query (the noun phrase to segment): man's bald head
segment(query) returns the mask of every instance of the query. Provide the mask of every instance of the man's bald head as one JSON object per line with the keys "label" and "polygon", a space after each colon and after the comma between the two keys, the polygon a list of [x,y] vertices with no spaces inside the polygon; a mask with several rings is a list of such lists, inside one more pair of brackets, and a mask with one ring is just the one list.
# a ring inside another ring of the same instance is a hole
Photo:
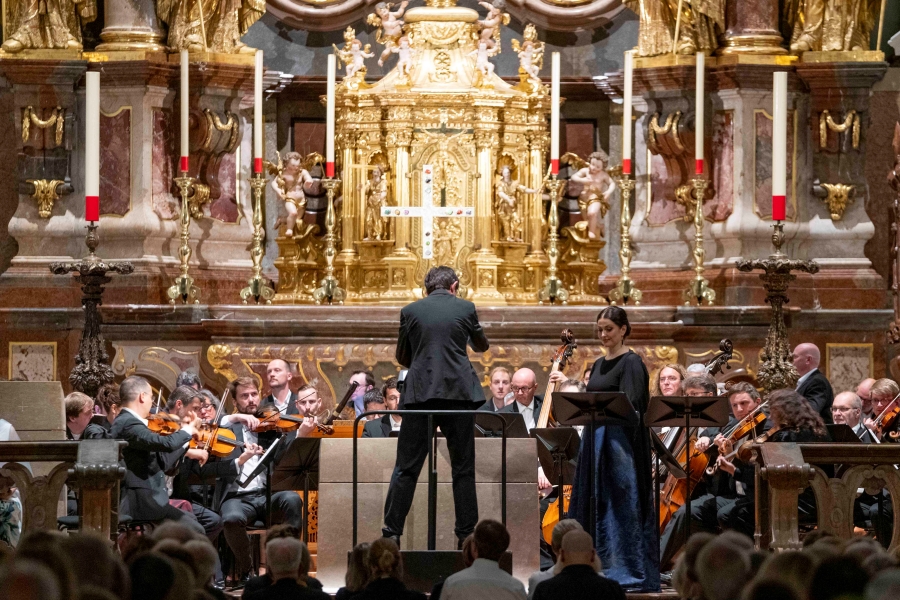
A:
{"label": "man's bald head", "polygon": [[566,566],[577,565],[594,565],[595,557],[595,551],[592,538],[588,533],[582,530],[573,530],[563,535],[560,551],[560,562]]}
{"label": "man's bald head", "polygon": [[856,393],[847,391],[838,394],[834,399],[832,407],[832,415],[835,424],[845,424],[851,427],[855,427],[859,424],[861,416],[862,402]]}
{"label": "man's bald head", "polygon": [[521,368],[514,373],[511,382],[511,389],[514,393],[516,401],[523,406],[527,406],[531,404],[536,390],[536,375],[531,369],[525,368]]}
{"label": "man's bald head", "polygon": [[821,357],[820,352],[817,346],[811,343],[801,343],[794,348],[792,355],[794,365],[799,375],[802,376],[819,367]]}

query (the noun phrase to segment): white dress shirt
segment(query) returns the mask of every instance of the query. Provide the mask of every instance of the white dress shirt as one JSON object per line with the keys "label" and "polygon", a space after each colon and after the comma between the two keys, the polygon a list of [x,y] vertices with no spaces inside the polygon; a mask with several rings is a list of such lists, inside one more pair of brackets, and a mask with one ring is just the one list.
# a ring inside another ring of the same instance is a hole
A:
{"label": "white dress shirt", "polygon": [[795,388],[795,390],[800,388],[805,381],[815,372],[819,369],[815,368],[814,368],[799,378]]}
{"label": "white dress shirt", "polygon": [[532,396],[531,402],[526,407],[517,401],[517,408],[519,413],[523,415],[523,417],[527,431],[530,432],[535,427],[534,408],[534,399]]}
{"label": "white dress shirt", "polygon": [[399,431],[402,423],[402,418],[400,418],[396,415],[390,415],[390,422],[392,427],[392,431]]}
{"label": "white dress shirt", "polygon": [[[238,485],[238,481],[242,481],[252,473],[257,467],[262,457],[261,455],[254,455],[247,460],[240,469],[238,478],[228,486],[227,493],[246,493],[258,490],[265,486],[265,471],[262,472],[243,489]],[[243,429],[243,436],[244,444],[258,444],[258,434],[242,425]]]}
{"label": "white dress shirt", "polygon": [[456,573],[447,578],[442,590],[441,600],[526,600],[527,596],[523,584],[500,568],[497,562],[485,559],[479,558],[474,561],[472,566]]}

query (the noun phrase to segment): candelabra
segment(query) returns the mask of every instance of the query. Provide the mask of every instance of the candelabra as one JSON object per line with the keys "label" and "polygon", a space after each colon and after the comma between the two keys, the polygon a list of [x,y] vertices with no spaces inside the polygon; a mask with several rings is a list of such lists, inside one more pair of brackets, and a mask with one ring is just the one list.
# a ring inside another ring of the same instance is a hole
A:
{"label": "candelabra", "polygon": [[334,207],[334,197],[335,189],[341,180],[328,178],[321,181],[327,192],[326,232],[325,239],[325,257],[326,261],[325,276],[320,282],[320,286],[312,294],[317,305],[324,302],[342,304],[346,294],[345,290],[339,286],[339,282],[334,275],[334,261],[336,254],[336,237],[335,233],[336,219]]}
{"label": "candelabra", "polygon": [[538,293],[539,304],[559,302],[566,305],[569,295],[568,290],[566,290],[557,275],[557,264],[559,257],[558,242],[559,238],[558,231],[559,226],[558,205],[560,189],[563,183],[552,175],[546,182],[546,187],[550,193],[551,203],[548,219],[548,256],[549,262],[548,275],[544,280],[542,289]]}
{"label": "candelabra", "polygon": [[247,304],[251,296],[258,305],[261,300],[266,304],[270,304],[275,295],[273,288],[265,281],[262,275],[262,260],[264,253],[263,242],[265,238],[265,231],[263,226],[262,203],[262,195],[266,184],[266,180],[262,173],[257,173],[250,180],[253,196],[253,239],[250,254],[253,265],[253,275],[248,281],[248,286],[242,289],[240,293],[243,303]]}
{"label": "candelabra", "polygon": [[187,171],[182,171],[180,177],[175,178],[175,182],[180,191],[181,199],[181,210],[180,221],[181,229],[179,253],[180,261],[180,275],[175,278],[173,285],[168,288],[167,293],[170,304],[175,304],[178,299],[184,304],[192,303],[199,304],[200,289],[195,286],[192,278],[189,274],[189,261],[192,254],[190,246],[190,225],[191,221],[190,198],[196,192],[195,179],[189,176]]}
{"label": "candelabra", "polygon": [[793,364],[783,313],[783,305],[789,302],[787,291],[790,282],[797,278],[791,271],[799,271],[814,274],[818,272],[819,266],[815,261],[790,259],[780,250],[784,240],[783,225],[781,221],[776,221],[772,238],[775,252],[766,259],[742,260],[737,262],[737,268],[744,273],[759,269],[765,271],[760,276],[766,291],[766,301],[772,308],[772,318],[761,357],[761,363],[758,373],[758,378],[766,392],[783,388],[794,388],[798,379],[798,374]]}
{"label": "candelabra", "polygon": [[695,300],[699,306],[705,300],[710,306],[714,303],[716,295],[714,290],[709,287],[708,281],[703,277],[705,253],[703,231],[704,222],[703,213],[703,201],[708,184],[707,180],[698,174],[693,180],[694,194],[692,199],[694,212],[695,241],[693,255],[695,276],[684,292],[685,305],[691,305]]}
{"label": "candelabra", "polygon": [[635,187],[635,182],[629,174],[624,174],[616,180],[620,188],[621,200],[621,210],[620,227],[621,231],[619,256],[621,263],[621,275],[616,285],[609,293],[610,304],[614,305],[620,302],[625,305],[632,300],[635,305],[639,305],[643,293],[636,287],[634,282],[630,277],[632,253],[630,235],[631,215],[630,200]]}
{"label": "candelabra", "polygon": [[96,223],[90,222],[85,242],[90,254],[79,261],[71,263],[53,263],[49,265],[50,271],[57,275],[72,273],[79,279],[83,293],[82,304],[84,312],[84,326],[74,367],[70,375],[69,380],[74,389],[94,398],[101,385],[112,382],[114,378],[101,329],[102,320],[98,309],[102,302],[103,286],[111,281],[108,273],[116,273],[124,275],[133,273],[134,268],[131,262],[105,262],[94,253],[99,243]]}

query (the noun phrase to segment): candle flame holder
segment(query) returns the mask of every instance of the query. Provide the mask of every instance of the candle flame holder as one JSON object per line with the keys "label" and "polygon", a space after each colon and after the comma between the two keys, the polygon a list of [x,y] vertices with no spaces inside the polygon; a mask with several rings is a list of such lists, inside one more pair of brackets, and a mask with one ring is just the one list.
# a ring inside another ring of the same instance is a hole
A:
{"label": "candle flame holder", "polygon": [[181,228],[179,253],[180,261],[180,275],[175,278],[173,285],[168,288],[167,293],[170,304],[175,304],[179,299],[184,304],[199,304],[200,291],[189,274],[189,261],[192,254],[190,246],[190,232],[191,214],[190,199],[196,192],[196,179],[189,176],[187,171],[182,171],[180,176],[174,180],[180,191],[181,199],[181,211],[180,220]]}
{"label": "candle flame holder", "polygon": [[695,302],[701,306],[705,300],[709,306],[714,303],[716,296],[715,291],[709,287],[709,281],[703,277],[705,252],[703,228],[704,224],[703,211],[703,201],[708,184],[708,180],[697,174],[693,179],[694,193],[691,197],[694,214],[695,240],[693,254],[695,276],[684,292],[685,305],[689,306]]}
{"label": "candle flame holder", "polygon": [[265,231],[263,225],[262,202],[263,191],[266,185],[266,179],[262,173],[256,173],[250,180],[253,196],[253,239],[250,254],[253,265],[253,275],[248,281],[248,286],[242,289],[240,293],[243,304],[248,304],[248,299],[253,298],[256,304],[271,304],[275,294],[274,290],[262,276],[262,261],[264,254],[263,242],[265,238]]}
{"label": "candle flame holder", "polygon": [[320,287],[313,291],[313,297],[317,305],[326,302],[330,304],[342,304],[346,296],[346,291],[340,287],[339,282],[335,276],[334,262],[336,254],[336,237],[335,233],[336,217],[334,206],[334,196],[336,187],[340,184],[340,179],[332,178],[327,178],[320,181],[327,192],[327,209],[325,223],[326,227],[325,244],[325,255],[326,265],[324,278],[320,282]]}
{"label": "candle flame holder", "polygon": [[614,306],[618,303],[627,304],[630,300],[636,305],[640,304],[642,293],[636,286],[634,282],[630,277],[630,265],[633,255],[630,236],[631,214],[630,202],[635,186],[635,180],[628,174],[622,174],[617,180],[621,195],[620,244],[619,256],[621,263],[621,275],[616,285],[609,293],[610,304]]}
{"label": "candle flame holder", "polygon": [[558,205],[560,195],[565,183],[559,180],[553,175],[544,182],[550,194],[551,202],[548,220],[548,248],[547,253],[549,261],[548,274],[544,280],[542,289],[538,293],[539,304],[549,303],[553,304],[557,302],[564,305],[568,303],[569,293],[557,275],[557,265],[559,257],[558,241],[559,237],[558,230],[559,226]]}

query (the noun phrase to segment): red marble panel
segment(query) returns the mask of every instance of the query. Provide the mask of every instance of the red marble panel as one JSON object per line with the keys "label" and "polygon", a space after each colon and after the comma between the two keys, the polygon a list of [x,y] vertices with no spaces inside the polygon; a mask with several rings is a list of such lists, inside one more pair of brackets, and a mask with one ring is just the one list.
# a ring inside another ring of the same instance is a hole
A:
{"label": "red marble panel", "polygon": [[705,202],[704,209],[704,216],[711,221],[725,221],[733,210],[734,195],[733,178],[734,167],[733,113],[732,111],[720,111],[714,113],[712,123],[712,180],[715,192],[715,197]]}
{"label": "red marble panel", "polygon": [[685,207],[675,202],[675,190],[679,182],[677,174],[670,174],[665,161],[661,155],[651,155],[649,168],[650,176],[650,208],[646,220],[650,226],[661,226],[673,220],[682,219],[685,214]]}
{"label": "red marble panel", "polygon": [[293,122],[293,150],[300,153],[302,156],[306,156],[310,153],[317,152],[323,155],[325,154],[325,143],[326,125],[324,121],[298,121]]}
{"label": "red marble panel", "polygon": [[219,162],[218,179],[221,186],[221,195],[210,202],[209,209],[211,217],[224,222],[233,223],[238,222],[238,215],[236,183],[236,160],[234,154],[225,154]]}
{"label": "red marble panel", "polygon": [[153,209],[161,219],[176,219],[179,213],[179,205],[172,193],[176,138],[176,133],[172,119],[172,111],[161,109],[153,110],[152,149],[152,191],[151,200]]}
{"label": "red marble panel", "polygon": [[[772,149],[773,119],[766,113],[757,109],[755,116],[755,160],[754,185],[755,189],[754,210],[762,219],[771,219],[772,210]],[[787,183],[786,190],[786,220],[795,221],[797,217],[796,199],[794,195],[795,183],[794,179],[796,115],[795,111],[788,110],[787,153],[788,162],[786,170]]]}
{"label": "red marble panel", "polygon": [[565,121],[563,130],[564,134],[563,145],[564,150],[561,152],[573,152],[587,161],[590,154],[595,151],[595,121]]}
{"label": "red marble panel", "polygon": [[100,212],[104,215],[124,216],[131,209],[131,107],[125,107],[112,116],[101,113],[100,122]]}

